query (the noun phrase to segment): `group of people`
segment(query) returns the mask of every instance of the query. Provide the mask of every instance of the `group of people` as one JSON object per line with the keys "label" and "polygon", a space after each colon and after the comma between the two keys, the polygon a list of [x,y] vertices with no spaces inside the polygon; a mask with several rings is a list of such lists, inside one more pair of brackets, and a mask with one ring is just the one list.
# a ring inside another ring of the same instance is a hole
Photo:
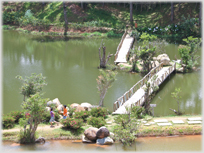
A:
{"label": "group of people", "polygon": [[[60,122],[55,121],[55,113],[54,113],[52,108],[51,107],[50,112],[51,117],[49,123],[50,121],[51,126],[49,127],[54,127],[53,124],[53,122],[57,124],[58,127],[59,123]],[[66,119],[67,117],[67,110],[66,105],[64,105],[63,112],[63,119]]]}

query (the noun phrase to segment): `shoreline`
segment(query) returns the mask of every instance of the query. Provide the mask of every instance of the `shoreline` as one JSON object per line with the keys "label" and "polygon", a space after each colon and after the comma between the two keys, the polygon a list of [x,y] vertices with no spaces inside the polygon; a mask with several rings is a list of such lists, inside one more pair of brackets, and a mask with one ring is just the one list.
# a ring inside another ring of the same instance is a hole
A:
{"label": "shoreline", "polygon": [[[173,116],[155,117],[148,119],[147,118],[147,122],[152,122],[153,120],[160,119],[166,119],[170,122],[172,119],[179,120],[184,120],[185,123],[181,125],[179,124],[173,124],[170,126],[159,126],[156,124],[145,126],[144,123],[141,123],[141,127],[139,128],[138,132],[135,136],[137,137],[135,138],[156,137],[165,137],[192,135],[202,135],[202,123],[200,124],[193,124],[191,125],[187,123],[187,119],[189,118],[202,117],[202,115],[185,115],[183,116]],[[82,127],[79,131],[79,132],[67,130],[62,128],[61,129],[62,125],[58,126],[54,126],[56,127],[51,129],[49,124],[43,124],[39,125],[36,134],[36,139],[40,136],[44,137],[47,140],[81,140],[84,130],[91,126],[87,125]],[[17,142],[17,136],[19,135],[20,129],[18,128],[14,128],[12,129],[2,129],[2,141],[6,141]],[[104,125],[108,128],[110,132],[114,132],[113,131],[113,130],[114,123]],[[144,121],[144,118],[140,120]]]}

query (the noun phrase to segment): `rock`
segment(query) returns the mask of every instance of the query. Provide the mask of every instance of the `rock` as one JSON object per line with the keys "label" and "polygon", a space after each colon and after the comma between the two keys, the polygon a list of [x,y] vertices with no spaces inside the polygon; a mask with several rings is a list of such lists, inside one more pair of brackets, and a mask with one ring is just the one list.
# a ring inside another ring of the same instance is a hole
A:
{"label": "rock", "polygon": [[92,143],[94,142],[88,139],[88,138],[83,135],[82,136],[82,142],[85,143]]}
{"label": "rock", "polygon": [[50,112],[50,107],[46,107],[46,110]]}
{"label": "rock", "polygon": [[80,104],[82,105],[80,106],[84,107],[85,110],[90,111],[93,106],[89,103],[85,102]]}
{"label": "rock", "polygon": [[159,66],[159,62],[157,61],[151,61],[152,68]]}
{"label": "rock", "polygon": [[55,100],[49,101],[47,102],[47,106],[51,106],[49,105],[54,104],[57,108],[60,104],[61,106],[61,104],[58,98],[53,99]]}
{"label": "rock", "polygon": [[157,61],[157,57],[153,57],[153,61]]}
{"label": "rock", "polygon": [[114,136],[114,133],[110,132],[110,136]]}
{"label": "rock", "polygon": [[169,61],[170,63],[170,59],[168,55],[166,54],[161,54],[157,56],[157,59],[160,63],[163,62],[163,65],[170,65]]}
{"label": "rock", "polygon": [[78,108],[76,107],[80,104],[74,103],[69,106],[72,108]]}
{"label": "rock", "polygon": [[109,137],[106,137],[102,139],[97,139],[96,143],[102,145],[111,145],[115,142],[112,141],[114,140]]}
{"label": "rock", "polygon": [[184,72],[184,68],[182,67],[178,69],[175,70],[178,72],[183,73]]}
{"label": "rock", "polygon": [[100,128],[99,129],[96,134],[97,138],[102,139],[102,138],[110,136],[110,134],[109,130],[105,127],[104,126]]}
{"label": "rock", "polygon": [[84,107],[83,107],[80,105],[79,104],[76,108],[75,112],[85,111]]}
{"label": "rock", "polygon": [[62,104],[58,106],[57,109],[60,114],[62,110],[63,111],[64,106]]}
{"label": "rock", "polygon": [[96,141],[97,137],[96,134],[98,130],[98,128],[91,127],[87,129],[84,131],[84,133],[85,137],[92,141]]}

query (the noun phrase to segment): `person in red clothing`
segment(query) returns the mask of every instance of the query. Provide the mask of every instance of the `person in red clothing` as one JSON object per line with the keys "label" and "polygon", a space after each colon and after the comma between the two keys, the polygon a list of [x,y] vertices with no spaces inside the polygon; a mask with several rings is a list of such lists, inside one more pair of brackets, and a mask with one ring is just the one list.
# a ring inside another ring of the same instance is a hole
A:
{"label": "person in red clothing", "polygon": [[67,117],[67,112],[66,105],[64,105],[64,106],[63,119],[66,119]]}

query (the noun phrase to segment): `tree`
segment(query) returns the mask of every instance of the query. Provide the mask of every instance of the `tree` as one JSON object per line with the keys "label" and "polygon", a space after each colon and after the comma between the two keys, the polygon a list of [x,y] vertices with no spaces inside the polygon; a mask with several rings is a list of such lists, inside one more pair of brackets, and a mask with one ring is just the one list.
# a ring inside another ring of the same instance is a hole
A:
{"label": "tree", "polygon": [[[23,132],[21,129],[20,136],[20,143],[24,144],[25,143],[35,143],[36,138],[35,137],[35,133],[39,124],[41,123],[43,115],[46,111],[46,101],[47,103],[48,99],[42,99],[40,94],[39,93],[35,93],[37,94],[32,95],[25,101],[23,101],[22,106],[22,107],[24,111],[29,113],[30,115],[29,119],[23,119],[22,117],[19,122],[22,128],[23,127],[24,127]],[[29,129],[28,127],[26,130],[26,124],[29,123]],[[27,121],[29,120],[29,122]]]}
{"label": "tree", "polygon": [[133,4],[134,3],[130,2],[130,24],[132,28],[133,22]]}
{"label": "tree", "polygon": [[179,53],[181,57],[183,64],[185,73],[186,72],[191,71],[194,66],[198,64],[197,59],[201,56],[199,56],[196,54],[199,49],[201,43],[201,39],[199,38],[194,38],[191,36],[185,39],[183,39],[184,43],[185,41],[187,45],[180,45],[178,48]]}
{"label": "tree", "polygon": [[63,8],[64,12],[65,26],[64,35],[67,35],[68,27],[68,23],[67,16],[66,12],[67,14],[66,9],[66,5],[64,1],[63,2]]}
{"label": "tree", "polygon": [[181,90],[180,88],[175,88],[175,91],[171,93],[172,99],[173,97],[176,101],[178,105],[178,111],[176,111],[172,109],[170,110],[173,110],[177,115],[181,115],[182,113],[181,111],[180,113],[179,104],[182,97],[180,96]]}
{"label": "tree", "polygon": [[171,22],[173,22],[174,18],[174,4],[175,3],[171,2]]}
{"label": "tree", "polygon": [[42,91],[42,87],[48,84],[45,81],[45,77],[43,77],[41,73],[37,75],[38,74],[32,73],[30,77],[28,77],[26,76],[24,80],[23,77],[19,75],[15,77],[18,79],[22,81],[23,83],[23,84],[20,89],[21,90],[21,94],[25,95],[24,96],[24,100],[25,102],[25,97],[31,97],[29,96],[33,95],[38,92]]}
{"label": "tree", "polygon": [[114,138],[120,142],[124,145],[130,145],[134,142],[136,137],[135,136],[138,132],[139,126],[140,128],[139,120],[137,120],[140,115],[144,110],[144,108],[139,106],[133,106],[129,108],[127,106],[126,109],[126,114],[120,114],[116,117],[114,121],[117,124],[114,127]]}
{"label": "tree", "polygon": [[96,78],[97,83],[97,87],[100,94],[99,106],[103,106],[103,102],[108,89],[109,88],[111,87],[112,83],[116,80],[116,76],[117,72],[111,71],[109,70],[105,71],[101,69],[98,71],[100,71],[100,75],[99,75],[97,80]]}
{"label": "tree", "polygon": [[199,15],[199,26],[201,26],[202,13],[202,3],[200,2]]}
{"label": "tree", "polygon": [[[103,41],[102,39],[101,46],[99,48],[99,56],[100,64],[99,68],[106,68],[106,65],[109,59],[113,54],[108,53],[107,60],[106,57],[106,48],[103,43]],[[103,50],[103,55],[101,58],[101,47]]]}
{"label": "tree", "polygon": [[154,55],[155,57],[156,51],[156,46],[152,46],[150,43],[151,41],[156,39],[157,37],[152,35],[151,37],[150,35],[146,33],[142,33],[142,36],[141,34],[140,38],[143,42],[143,43],[138,49],[140,59],[141,58],[143,65],[143,70],[142,70],[144,74],[147,74],[152,68],[151,60],[152,62],[153,60]]}
{"label": "tree", "polygon": [[144,89],[145,93],[145,98],[144,105],[145,113],[151,115],[153,115],[150,109],[150,105],[151,101],[155,95],[157,90],[160,88],[154,83],[157,78],[157,75],[155,75],[151,80],[150,82],[146,82],[145,85]]}

